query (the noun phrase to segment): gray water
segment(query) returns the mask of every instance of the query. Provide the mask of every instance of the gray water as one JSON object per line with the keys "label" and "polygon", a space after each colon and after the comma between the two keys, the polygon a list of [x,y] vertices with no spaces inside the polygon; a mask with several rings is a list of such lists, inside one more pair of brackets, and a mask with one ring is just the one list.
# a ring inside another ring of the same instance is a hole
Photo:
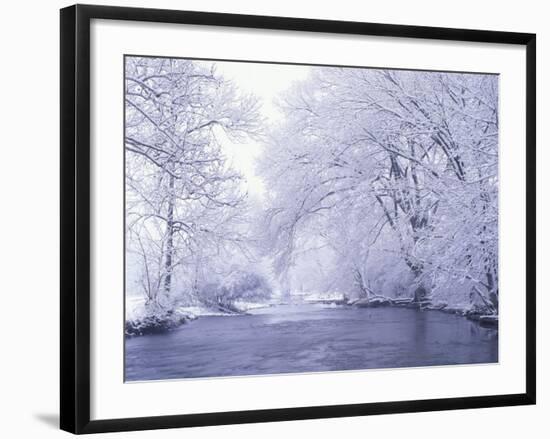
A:
{"label": "gray water", "polygon": [[166,334],[135,337],[126,340],[125,377],[126,381],[311,372],[463,364],[498,362],[498,331],[482,327],[462,317],[437,311],[422,311],[400,308],[375,308],[329,307],[317,305],[283,305],[254,311],[250,315],[202,317]]}

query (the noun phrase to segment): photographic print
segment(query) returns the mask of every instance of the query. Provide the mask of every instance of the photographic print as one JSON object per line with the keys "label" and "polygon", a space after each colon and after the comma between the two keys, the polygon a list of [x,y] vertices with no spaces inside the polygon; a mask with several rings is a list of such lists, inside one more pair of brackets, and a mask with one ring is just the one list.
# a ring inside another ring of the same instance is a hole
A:
{"label": "photographic print", "polygon": [[478,364],[498,363],[499,75],[490,73],[425,71],[376,67],[329,66],[125,55],[124,59],[125,251],[125,381],[140,381]]}

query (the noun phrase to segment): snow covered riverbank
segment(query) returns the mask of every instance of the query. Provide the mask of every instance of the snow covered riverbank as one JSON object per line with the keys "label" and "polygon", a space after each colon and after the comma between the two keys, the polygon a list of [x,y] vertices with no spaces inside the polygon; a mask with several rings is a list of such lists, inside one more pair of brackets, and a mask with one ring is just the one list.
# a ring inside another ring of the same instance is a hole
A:
{"label": "snow covered riverbank", "polygon": [[272,303],[260,303],[240,301],[233,303],[232,309],[221,309],[221,307],[208,307],[204,305],[180,306],[175,306],[168,308],[164,308],[157,306],[146,306],[144,298],[139,297],[129,297],[126,301],[126,307],[125,336],[135,336],[159,333],[165,332],[176,328],[188,322],[204,316],[236,316],[244,314],[253,309],[264,308],[272,306]]}
{"label": "snow covered riverbank", "polygon": [[484,326],[498,328],[498,323],[499,319],[498,314],[493,313],[492,310],[482,306],[464,304],[461,306],[450,306],[444,303],[435,303],[429,300],[415,301],[411,298],[398,299],[394,299],[381,296],[376,296],[369,299],[361,299],[351,302],[350,305],[362,308],[389,307],[398,307],[413,308],[422,311],[430,310],[437,311],[464,316],[470,320],[476,321]]}
{"label": "snow covered riverbank", "polygon": [[[167,332],[195,319],[207,316],[239,316],[260,309],[275,306],[275,302],[257,302],[235,301],[230,309],[219,307],[209,307],[204,305],[176,306],[165,308],[146,306],[144,300],[140,297],[130,297],[126,303],[126,319],[125,332],[126,336],[135,336]],[[415,301],[411,298],[390,298],[382,296],[375,296],[368,299],[360,299],[349,301],[340,297],[320,298],[316,300],[309,298],[300,302],[310,305],[323,305],[327,307],[353,306],[359,308],[398,307],[415,309],[422,311],[436,311],[459,315],[473,321],[479,322],[480,325],[492,328],[498,328],[499,315],[478,305],[474,306],[465,303],[461,305],[451,305],[441,302],[433,302],[429,300]]]}

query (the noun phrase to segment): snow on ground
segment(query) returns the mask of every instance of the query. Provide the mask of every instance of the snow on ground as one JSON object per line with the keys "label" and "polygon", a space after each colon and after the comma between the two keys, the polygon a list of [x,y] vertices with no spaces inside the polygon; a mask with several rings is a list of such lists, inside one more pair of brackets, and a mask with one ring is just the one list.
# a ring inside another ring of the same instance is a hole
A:
{"label": "snow on ground", "polygon": [[126,296],[125,301],[125,312],[126,320],[130,320],[134,319],[143,313],[143,309],[145,301],[143,297],[139,296]]}
{"label": "snow on ground", "polygon": [[334,291],[332,292],[307,292],[293,293],[293,297],[301,297],[304,301],[325,300],[341,300],[344,298],[344,294],[338,291]]}
{"label": "snow on ground", "polygon": [[[192,306],[176,306],[173,311],[181,315],[184,315],[192,319],[204,316],[218,316],[239,315],[237,314],[229,314],[200,305],[196,305]],[[126,320],[136,320],[145,315],[145,299],[140,296],[128,296],[126,299]],[[236,301],[234,304],[235,308],[241,312],[245,312],[256,309],[270,307],[272,303],[263,303],[240,301]]]}
{"label": "snow on ground", "polygon": [[217,310],[213,310],[203,306],[178,306],[175,310],[180,313],[187,315],[191,318],[197,318],[203,316],[223,316],[232,315]]}

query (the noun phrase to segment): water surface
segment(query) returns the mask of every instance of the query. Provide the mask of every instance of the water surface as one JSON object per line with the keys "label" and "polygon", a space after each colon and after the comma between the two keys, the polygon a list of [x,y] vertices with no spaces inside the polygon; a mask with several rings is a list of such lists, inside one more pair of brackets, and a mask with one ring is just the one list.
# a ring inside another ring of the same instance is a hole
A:
{"label": "water surface", "polygon": [[482,327],[462,317],[437,311],[423,311],[401,308],[374,308],[332,307],[311,305],[284,305],[256,310],[249,315],[202,317],[166,334],[142,336],[126,339],[125,373],[127,381],[207,377],[352,370],[363,369],[489,363],[498,362],[498,331]]}

